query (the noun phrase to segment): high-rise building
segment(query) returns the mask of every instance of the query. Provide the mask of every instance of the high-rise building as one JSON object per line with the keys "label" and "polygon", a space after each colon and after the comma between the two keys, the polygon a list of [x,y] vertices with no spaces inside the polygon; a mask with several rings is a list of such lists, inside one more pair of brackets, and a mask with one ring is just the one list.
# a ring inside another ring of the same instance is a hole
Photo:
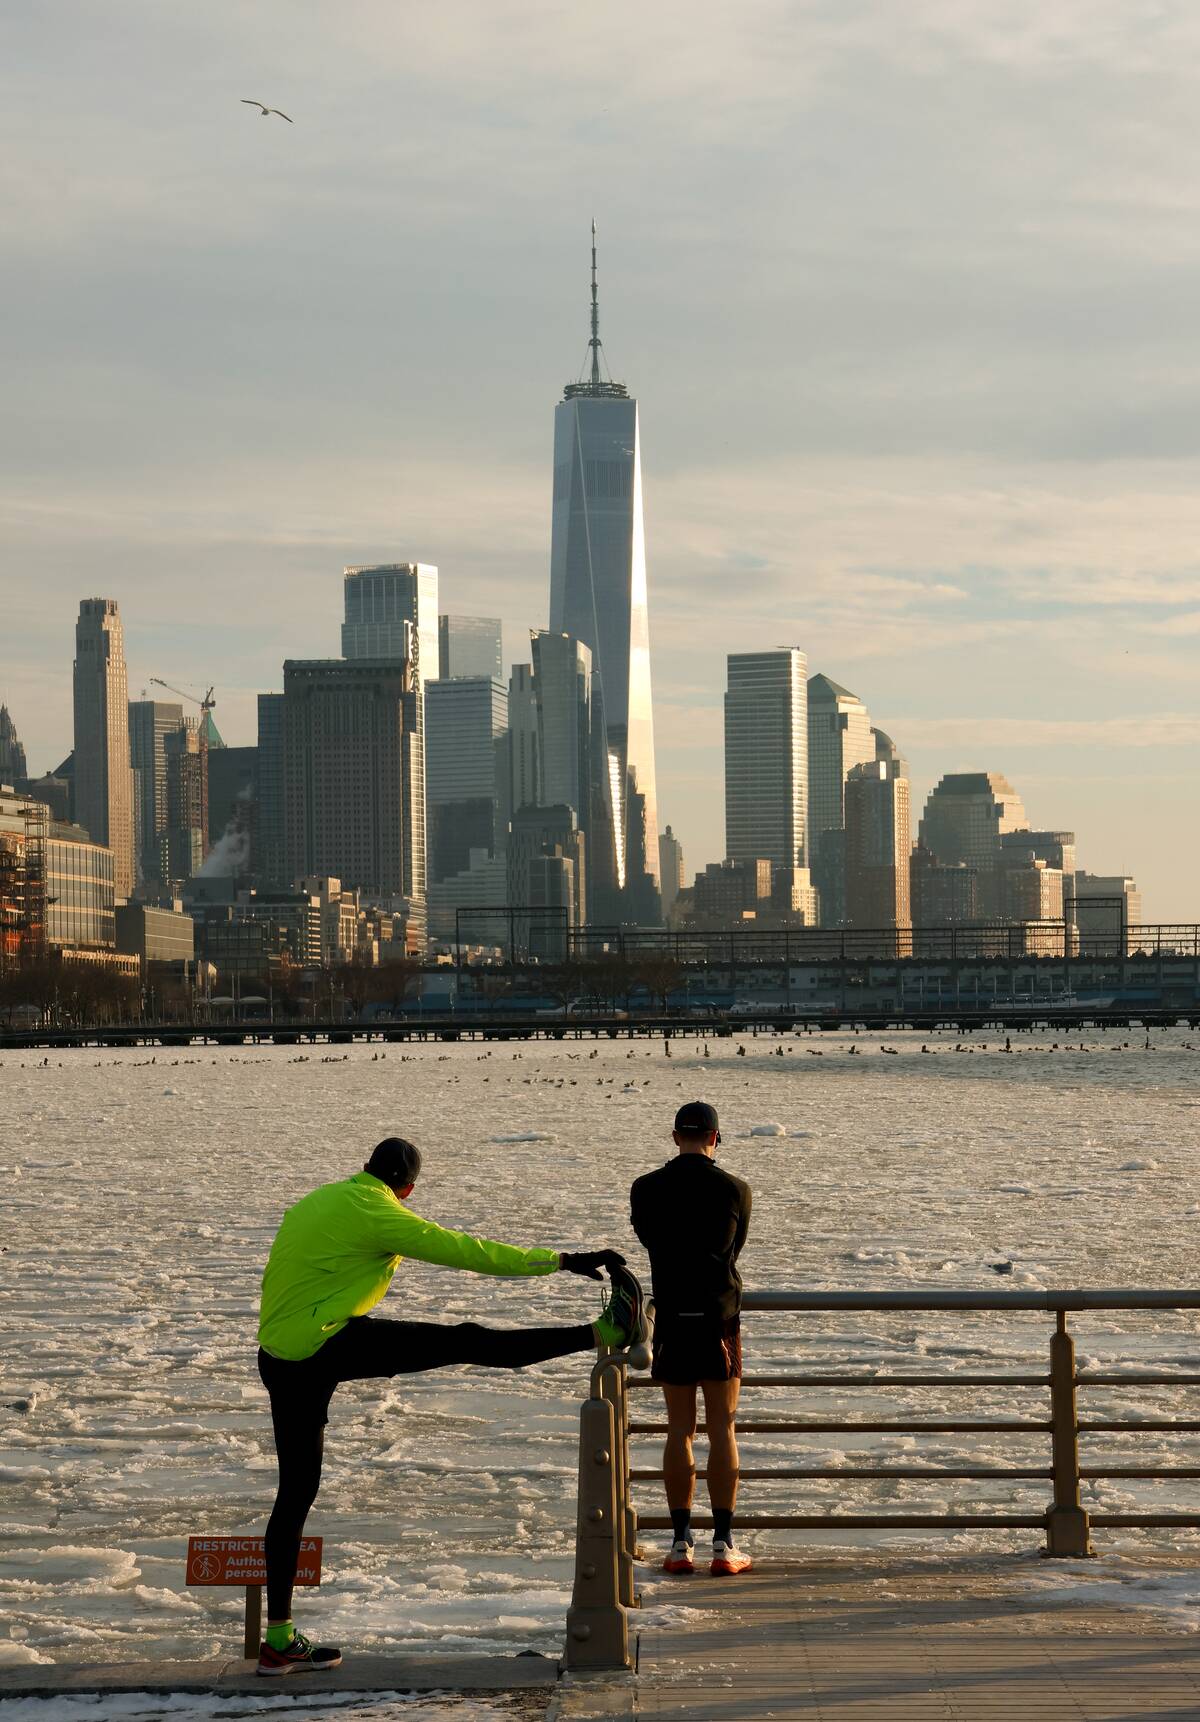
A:
{"label": "high-rise building", "polygon": [[913,925],[922,928],[953,927],[977,922],[980,918],[979,869],[964,862],[940,862],[924,844],[920,843],[912,850],[910,869],[911,912]]}
{"label": "high-rise building", "polygon": [[507,727],[507,691],[501,682],[486,676],[435,680],[425,689],[425,736],[428,882],[440,881],[469,868],[471,851],[479,848],[490,854],[494,850],[496,741]]}
{"label": "high-rise building", "polygon": [[438,618],[439,651],[438,672],[440,678],[483,678],[495,681],[503,681],[502,626],[500,619],[442,613]]}
{"label": "high-rise building", "polygon": [[579,639],[592,651],[594,722],[601,726],[607,756],[603,780],[614,834],[612,875],[592,882],[592,898],[603,917],[648,924],[659,922],[657,810],[638,406],[624,385],[603,377],[596,277],[595,227],[593,223],[590,358],[588,376],[567,386],[555,411],[551,570],[550,631]]}
{"label": "high-rise building", "polygon": [[909,783],[894,760],[870,758],[851,767],[845,784],[846,924],[855,929],[874,929],[905,936],[881,949],[880,955],[899,956],[911,953],[910,857],[911,853]]}
{"label": "high-rise building", "polygon": [[831,927],[846,923],[847,913],[845,898],[846,852],[844,803],[847,777],[853,767],[876,758],[876,743],[867,708],[856,695],[821,673],[807,682],[808,810],[809,855],[813,881],[819,893],[821,925]]}
{"label": "high-rise building", "polygon": [[941,863],[965,863],[985,870],[996,865],[1002,834],[1029,828],[1024,806],[1007,779],[997,773],[976,773],[945,774],[929,795],[920,823],[919,839]]}
{"label": "high-rise building", "polygon": [[162,839],[162,868],[159,876],[171,881],[186,881],[199,872],[208,849],[208,746],[202,746],[199,726],[195,720],[185,719],[178,728],[164,738],[166,766],[166,821]]}
{"label": "high-rise building", "polygon": [[1137,944],[1130,931],[1142,922],[1142,899],[1134,878],[1127,875],[1099,875],[1078,869],[1073,876],[1066,911],[1076,930],[1081,953],[1116,954],[1127,955]]}
{"label": "high-rise building", "polygon": [[[605,737],[596,722],[591,652],[581,640],[548,631],[535,631],[531,637],[534,672],[533,682],[538,724],[538,800],[543,806],[568,805],[574,810],[586,851],[586,879],[611,882],[615,871],[614,834],[609,812],[612,802],[604,777],[609,756]],[[583,904],[583,920],[593,922],[620,911],[620,898],[601,886],[599,899],[588,895]]]}
{"label": "high-rise building", "polygon": [[684,886],[685,881],[683,852],[681,843],[673,833],[672,827],[668,824],[659,839],[660,869],[660,883],[664,918],[669,918],[679,892]]}
{"label": "high-rise building", "polygon": [[725,704],[725,814],[727,859],[736,860],[769,859],[776,867],[789,869],[808,867],[807,820],[808,757],[807,740],[806,659],[804,652],[792,648],[728,656]]}
{"label": "high-rise building", "polygon": [[507,695],[507,731],[496,740],[496,844],[499,851],[506,847],[509,828],[514,814],[524,807],[536,805],[540,798],[540,777],[538,747],[538,716],[532,664],[513,665]]}
{"label": "high-rise building", "polygon": [[280,693],[264,693],[257,697],[257,738],[258,805],[255,836],[256,841],[252,862],[254,874],[262,886],[278,889],[293,882],[286,869],[284,815],[284,757],[283,728],[284,696]]}
{"label": "high-rise building", "polygon": [[[565,805],[522,808],[515,813],[511,822],[507,854],[508,903],[512,908],[544,912],[520,918],[515,930],[518,948],[550,960],[560,960],[568,954],[561,933],[582,925],[587,897],[585,845],[573,808]],[[528,929],[522,938],[521,922]]]}
{"label": "high-rise building", "polygon": [[425,806],[419,754],[421,697],[414,666],[400,659],[287,661],[284,665],[283,754],[284,866],[288,879],[334,875],[346,886],[378,895],[407,898],[413,920],[423,918],[425,894]]}
{"label": "high-rise building", "polygon": [[6,705],[0,704],[0,783],[18,788],[23,785],[27,777],[27,766],[25,750],[19,738]]}
{"label": "high-rise building", "polygon": [[117,601],[96,597],[80,601],[73,676],[74,716],[74,816],[95,844],[112,849],[115,897],[122,901],[128,898],[134,886],[133,778],[130,757],[126,664],[124,659],[122,630]]}
{"label": "high-rise building", "polygon": [[344,570],[344,620],[342,628],[342,654],[345,659],[409,661],[422,687],[438,677],[438,567],[421,564],[391,564],[374,566],[347,566]]}
{"label": "high-rise building", "polygon": [[136,855],[139,878],[147,882],[160,882],[163,878],[162,838],[167,828],[167,771],[166,738],[181,728],[184,720],[183,706],[177,703],[143,699],[128,704],[131,761],[137,792],[137,840]]}

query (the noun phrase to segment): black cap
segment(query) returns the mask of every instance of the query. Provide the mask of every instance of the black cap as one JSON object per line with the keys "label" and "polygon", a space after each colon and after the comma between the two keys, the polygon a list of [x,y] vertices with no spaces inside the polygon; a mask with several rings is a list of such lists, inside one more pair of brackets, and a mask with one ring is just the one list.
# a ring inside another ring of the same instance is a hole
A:
{"label": "black cap", "polygon": [[697,1134],[704,1134],[719,1132],[718,1116],[714,1106],[700,1101],[694,1101],[685,1104],[678,1110],[675,1118],[674,1127],[676,1131]]}

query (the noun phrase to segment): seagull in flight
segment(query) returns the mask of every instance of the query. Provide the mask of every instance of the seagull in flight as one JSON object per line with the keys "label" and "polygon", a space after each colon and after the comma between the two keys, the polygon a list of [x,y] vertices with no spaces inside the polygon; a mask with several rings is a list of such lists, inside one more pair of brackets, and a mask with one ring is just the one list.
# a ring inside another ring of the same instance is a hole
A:
{"label": "seagull in flight", "polygon": [[261,111],[261,117],[267,117],[271,114],[275,114],[294,124],[291,118],[280,110],[269,107],[256,99],[245,98],[239,100],[245,105],[252,105],[258,107]]}

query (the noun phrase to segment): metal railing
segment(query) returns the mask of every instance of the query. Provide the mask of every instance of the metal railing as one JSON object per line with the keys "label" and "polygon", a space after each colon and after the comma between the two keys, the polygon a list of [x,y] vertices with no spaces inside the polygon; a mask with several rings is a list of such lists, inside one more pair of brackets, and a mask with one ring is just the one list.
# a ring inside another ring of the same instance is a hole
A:
{"label": "metal railing", "polygon": [[[738,1437],[766,1434],[987,1434],[1048,1441],[1048,1462],[1008,1466],[868,1465],[741,1469],[741,1480],[986,1480],[1048,1482],[1051,1496],[1044,1512],[768,1514],[738,1509],[740,1528],[836,1531],[859,1529],[1043,1529],[1048,1558],[1090,1557],[1092,1527],[1200,1528],[1200,1513],[1095,1513],[1081,1503],[1081,1481],[1106,1478],[1143,1479],[1200,1478],[1200,1466],[1080,1464],[1080,1435],[1161,1432],[1200,1434],[1200,1418],[1079,1418],[1078,1393],[1082,1388],[1200,1387],[1200,1374],[1177,1371],[1077,1372],[1069,1312],[1200,1309],[1200,1290],[1077,1290],[1054,1291],[754,1292],[743,1295],[742,1312],[1047,1312],[1056,1316],[1046,1372],[971,1374],[748,1374],[742,1388],[790,1388],[812,1390],[976,1389],[1039,1390],[1047,1396],[1046,1416],[866,1420],[831,1417],[738,1420]],[[630,1420],[629,1393],[658,1387],[647,1376],[631,1377],[625,1353],[602,1355],[592,1372],[589,1398],[581,1406],[576,1570],[572,1602],[567,1618],[566,1663],[571,1670],[629,1667],[628,1610],[637,1605],[634,1565],[638,1528],[669,1529],[669,1515],[635,1513],[631,1485],[661,1479],[662,1470],[631,1468],[630,1436],[666,1434],[667,1424]],[[697,1515],[692,1523],[707,1528],[711,1519]]]}

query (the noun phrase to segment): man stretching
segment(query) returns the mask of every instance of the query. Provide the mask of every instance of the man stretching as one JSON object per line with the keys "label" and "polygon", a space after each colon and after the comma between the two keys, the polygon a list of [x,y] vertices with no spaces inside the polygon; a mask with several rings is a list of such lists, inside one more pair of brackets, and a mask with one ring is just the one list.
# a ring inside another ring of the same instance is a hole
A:
{"label": "man stretching", "polygon": [[[442,1228],[405,1208],[421,1166],[420,1152],[408,1141],[389,1137],[375,1148],[362,1173],[315,1190],[285,1212],[264,1272],[259,1331],[258,1370],[269,1394],[279,1473],[278,1492],[265,1535],[268,1623],[257,1670],[261,1676],[335,1667],[342,1661],[339,1649],[312,1646],[291,1622],[293,1584],[304,1524],[319,1489],[328,1406],[338,1383],[466,1364],[514,1369],[598,1346],[623,1347],[646,1339],[641,1290],[615,1250],[571,1254],[543,1248],[524,1249]],[[598,1280],[605,1267],[612,1281],[610,1300],[595,1323],[501,1331],[469,1322],[452,1325],[371,1318],[367,1313],[383,1298],[404,1256],[452,1268],[499,1276],[539,1276],[562,1270]]]}
{"label": "man stretching", "polygon": [[752,1207],[749,1185],[719,1168],[712,1157],[721,1140],[715,1108],[695,1101],[679,1109],[672,1134],[679,1153],[659,1169],[636,1179],[631,1190],[631,1222],[650,1258],[655,1304],[652,1377],[661,1383],[666,1403],[668,1431],[664,1454],[664,1480],[673,1528],[673,1542],[663,1570],[688,1575],[694,1571],[694,1539],[690,1522],[696,1475],[692,1443],[696,1432],[697,1386],[703,1395],[709,1448],[707,1482],[713,1516],[712,1574],[727,1575],[749,1571],[752,1559],[734,1547],[732,1524],[740,1467],[734,1425],[742,1371],[739,1313],[741,1282],[736,1263],[746,1239]]}

